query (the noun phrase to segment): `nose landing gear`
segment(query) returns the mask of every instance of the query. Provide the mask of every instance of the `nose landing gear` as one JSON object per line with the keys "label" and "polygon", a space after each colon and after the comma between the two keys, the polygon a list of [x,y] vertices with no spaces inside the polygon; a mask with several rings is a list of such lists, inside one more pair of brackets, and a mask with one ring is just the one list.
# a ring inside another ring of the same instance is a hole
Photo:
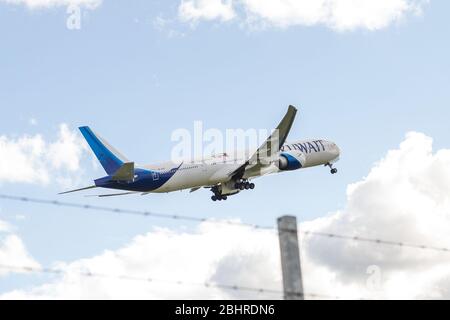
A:
{"label": "nose landing gear", "polygon": [[328,163],[324,165],[330,167],[331,171],[330,169],[331,174],[333,174],[333,175],[338,173],[338,169],[337,168],[333,168],[333,164],[329,163]]}

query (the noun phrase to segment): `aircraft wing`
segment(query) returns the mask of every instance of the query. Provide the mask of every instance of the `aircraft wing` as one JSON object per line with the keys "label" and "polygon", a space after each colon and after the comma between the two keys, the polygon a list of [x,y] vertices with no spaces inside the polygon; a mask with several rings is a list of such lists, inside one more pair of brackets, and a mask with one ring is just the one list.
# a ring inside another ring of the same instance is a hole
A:
{"label": "aircraft wing", "polygon": [[290,105],[286,114],[274,132],[245,164],[230,174],[231,178],[241,178],[245,176],[253,176],[259,174],[266,174],[272,172],[271,168],[273,165],[274,156],[278,153],[285,142],[291,129],[297,113],[297,110],[294,106]]}

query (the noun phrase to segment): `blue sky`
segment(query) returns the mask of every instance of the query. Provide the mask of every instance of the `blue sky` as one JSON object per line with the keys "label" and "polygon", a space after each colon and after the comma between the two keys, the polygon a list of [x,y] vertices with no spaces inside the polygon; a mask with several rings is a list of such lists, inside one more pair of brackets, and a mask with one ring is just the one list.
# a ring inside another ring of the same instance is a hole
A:
{"label": "blue sky", "polygon": [[[237,22],[201,21],[191,24],[177,19],[177,1],[135,1],[125,4],[118,1],[104,1],[95,11],[83,8],[82,29],[67,30],[65,7],[30,9],[23,6],[0,3],[0,102],[2,113],[0,120],[0,136],[11,138],[39,134],[49,141],[55,140],[61,123],[66,123],[71,130],[81,125],[90,125],[130,159],[147,163],[168,159],[174,144],[170,140],[171,133],[178,128],[192,129],[194,120],[202,120],[206,128],[272,128],[279,122],[289,104],[298,105],[300,112],[289,139],[324,137],[337,142],[343,152],[337,176],[331,176],[325,167],[262,178],[254,192],[247,192],[221,203],[211,202],[207,191],[102,199],[85,198],[80,195],[56,197],[63,187],[55,182],[48,185],[0,182],[0,193],[149,210],[165,213],[223,218],[232,217],[248,222],[272,226],[279,215],[294,214],[304,221],[319,217],[346,206],[346,186],[366,176],[375,162],[400,143],[408,131],[418,131],[434,138],[436,149],[448,147],[448,132],[450,70],[447,13],[450,9],[448,1],[430,1],[419,16],[412,14],[379,30],[360,28],[348,31],[335,30],[325,25],[249,28]],[[33,257],[43,265],[93,256],[106,249],[114,250],[156,225],[178,228],[180,224],[175,222],[2,201],[0,218],[12,224]],[[48,278],[12,275],[0,281],[0,292],[29,287]],[[92,158],[84,156],[83,161],[82,185],[88,185],[104,173],[92,167]],[[168,23],[160,28],[154,24],[158,16]],[[36,125],[29,124],[32,118],[38,120]]]}

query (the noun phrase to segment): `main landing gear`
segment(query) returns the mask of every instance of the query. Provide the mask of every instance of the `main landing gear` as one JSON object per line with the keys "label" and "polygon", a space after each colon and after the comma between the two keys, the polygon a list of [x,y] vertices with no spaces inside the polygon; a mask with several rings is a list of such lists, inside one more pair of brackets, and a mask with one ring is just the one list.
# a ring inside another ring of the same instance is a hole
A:
{"label": "main landing gear", "polygon": [[215,201],[225,201],[229,198],[227,196],[217,195],[218,196],[214,195],[211,197],[212,201],[216,202]]}
{"label": "main landing gear", "polygon": [[[253,183],[248,182],[248,180],[240,180],[234,184],[235,185],[231,184],[232,187],[228,186],[227,187],[226,191],[227,195],[222,194],[223,190],[223,186],[214,186],[211,190],[214,194],[211,198],[211,200],[215,202],[218,201],[226,201],[230,195],[234,195],[240,191],[247,190],[251,190],[255,189],[255,184]],[[233,188],[234,187],[235,191]]]}
{"label": "main landing gear", "polygon": [[215,202],[218,201],[225,201],[229,198],[225,195],[222,195],[218,187],[216,187],[218,186],[214,187],[210,190],[215,194],[211,197],[211,200]]}
{"label": "main landing gear", "polygon": [[235,185],[235,188],[242,191],[245,190],[251,190],[255,189],[255,185],[256,184],[252,183],[247,182],[249,181],[243,180],[239,182],[238,181]]}
{"label": "main landing gear", "polygon": [[334,168],[333,169],[333,164],[329,163],[328,163],[324,165],[330,167],[331,171],[330,169],[331,174],[335,174],[338,173],[338,169]]}

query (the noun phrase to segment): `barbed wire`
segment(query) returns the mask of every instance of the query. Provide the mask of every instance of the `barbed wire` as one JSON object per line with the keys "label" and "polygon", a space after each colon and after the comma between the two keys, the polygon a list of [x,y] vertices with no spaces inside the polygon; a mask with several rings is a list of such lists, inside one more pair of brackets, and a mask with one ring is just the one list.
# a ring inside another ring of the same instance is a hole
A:
{"label": "barbed wire", "polygon": [[[116,275],[80,270],[69,270],[80,277],[91,278],[98,278],[111,279],[125,281],[133,281],[151,283],[161,283],[182,286],[192,286],[201,287],[209,289],[223,289],[229,291],[236,291],[254,293],[262,295],[269,294],[279,295],[280,299],[285,294],[301,297],[316,299],[333,299],[338,300],[342,298],[320,294],[312,293],[286,293],[280,290],[272,289],[243,286],[209,282],[202,283],[198,282],[192,282],[180,280],[174,280],[160,279],[152,277],[142,277],[126,275]],[[46,267],[18,266],[0,264],[0,269],[8,270],[12,271],[30,273],[40,273],[58,275],[63,275],[68,271],[63,269]]]}
{"label": "barbed wire", "polygon": [[306,235],[311,235],[329,238],[334,239],[349,240],[354,241],[372,243],[382,245],[403,247],[412,248],[416,249],[429,250],[441,252],[450,252],[450,249],[445,247],[439,247],[424,245],[412,244],[403,242],[399,242],[387,240],[378,239],[362,237],[358,236],[350,236],[331,233],[318,232],[306,231],[298,231],[301,233]]}
{"label": "barbed wire", "polygon": [[33,203],[51,205],[64,207],[77,208],[87,210],[100,211],[121,214],[125,214],[156,218],[187,221],[194,222],[209,222],[218,224],[222,224],[238,226],[245,226],[257,229],[274,229],[272,226],[268,227],[258,226],[258,225],[229,220],[214,220],[210,218],[171,214],[157,213],[152,211],[124,209],[122,208],[116,208],[92,205],[67,202],[55,200],[48,200],[17,196],[6,195],[0,194],[0,199]]}
{"label": "barbed wire", "polygon": [[259,230],[266,230],[276,232],[280,231],[297,232],[306,236],[316,236],[331,239],[336,239],[361,242],[370,243],[380,245],[392,246],[425,250],[450,253],[450,248],[446,247],[440,247],[421,244],[416,244],[390,240],[364,237],[360,236],[352,236],[333,233],[303,230],[298,231],[290,229],[279,229],[273,226],[266,226],[230,220],[216,220],[211,218],[182,215],[158,213],[150,211],[144,211],[100,206],[59,201],[57,200],[48,200],[25,197],[0,194],[0,199],[58,206],[64,207],[77,208],[87,210],[109,212],[119,214],[126,214],[163,219],[167,219],[194,222],[205,222],[225,225],[247,227]]}

